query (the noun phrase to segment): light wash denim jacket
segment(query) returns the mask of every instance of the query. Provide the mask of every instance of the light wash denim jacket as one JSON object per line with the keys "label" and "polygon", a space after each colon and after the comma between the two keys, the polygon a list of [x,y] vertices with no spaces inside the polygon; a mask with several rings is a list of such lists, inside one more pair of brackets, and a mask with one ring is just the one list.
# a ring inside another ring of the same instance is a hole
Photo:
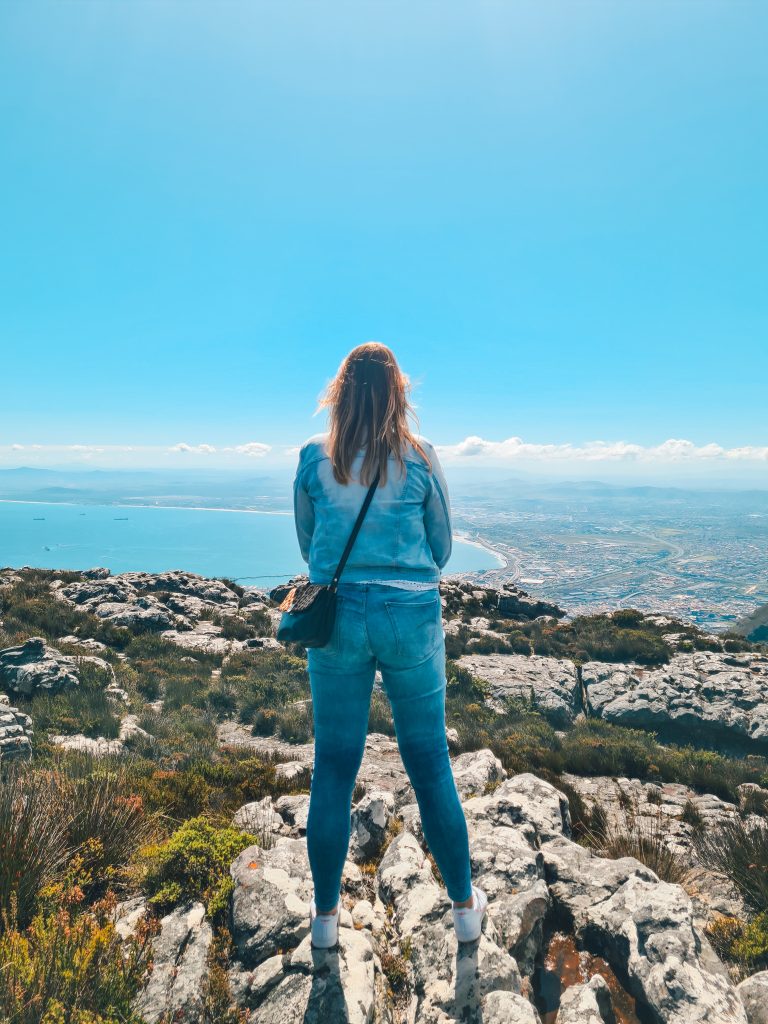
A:
{"label": "light wash denim jacket", "polygon": [[[419,441],[432,462],[432,472],[410,443],[404,453],[405,471],[403,475],[393,454],[389,456],[387,483],[378,485],[341,577],[342,581],[394,580],[437,581],[452,552],[452,530],[450,504],[446,481],[432,443],[419,435]],[[324,584],[330,583],[368,489],[357,481],[365,452],[358,451],[351,468],[352,479],[348,485],[339,484],[334,477],[326,446],[328,433],[311,436],[301,448],[293,487],[295,523],[302,556],[308,564],[310,582]]]}

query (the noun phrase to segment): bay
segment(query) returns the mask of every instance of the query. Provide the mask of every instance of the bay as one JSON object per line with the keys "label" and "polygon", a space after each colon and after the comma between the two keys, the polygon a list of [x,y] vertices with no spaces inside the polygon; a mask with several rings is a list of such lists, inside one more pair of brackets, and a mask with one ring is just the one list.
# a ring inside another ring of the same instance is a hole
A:
{"label": "bay", "polygon": [[[0,566],[81,570],[99,566],[109,568],[113,573],[136,571],[162,572],[171,569],[181,569],[211,577],[224,576],[265,587],[308,569],[299,552],[292,514],[235,510],[0,501]],[[455,538],[452,555],[443,571],[444,575],[500,568],[500,558],[482,546]]]}

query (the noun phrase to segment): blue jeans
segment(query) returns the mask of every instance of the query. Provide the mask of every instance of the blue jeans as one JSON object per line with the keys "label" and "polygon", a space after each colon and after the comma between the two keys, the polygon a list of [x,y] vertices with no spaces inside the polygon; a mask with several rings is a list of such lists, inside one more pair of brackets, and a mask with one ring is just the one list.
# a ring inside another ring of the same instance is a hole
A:
{"label": "blue jeans", "polygon": [[449,898],[460,903],[472,896],[469,843],[466,821],[451,768],[445,729],[445,648],[439,590],[412,591],[371,583],[342,582],[338,586],[337,616],[331,641],[323,648],[308,648],[308,664],[313,705],[315,752],[307,827],[307,846],[318,911],[330,912],[338,902],[344,862],[349,852],[351,799],[364,751],[375,672],[378,664],[384,689],[390,701],[399,750],[418,803],[424,837],[445,882]]}

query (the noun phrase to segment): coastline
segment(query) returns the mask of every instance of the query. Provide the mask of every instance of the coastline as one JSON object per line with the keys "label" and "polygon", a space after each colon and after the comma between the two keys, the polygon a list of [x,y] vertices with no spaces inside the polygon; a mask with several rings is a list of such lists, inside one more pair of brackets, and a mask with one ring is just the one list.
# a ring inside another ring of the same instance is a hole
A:
{"label": "coastline", "polygon": [[115,502],[91,502],[45,501],[37,500],[0,498],[0,504],[29,504],[50,506],[118,508],[164,509],[182,511],[200,511],[242,513],[262,515],[289,516],[294,514],[290,511],[281,511],[241,508],[194,506],[181,506],[162,504],[143,504]]}

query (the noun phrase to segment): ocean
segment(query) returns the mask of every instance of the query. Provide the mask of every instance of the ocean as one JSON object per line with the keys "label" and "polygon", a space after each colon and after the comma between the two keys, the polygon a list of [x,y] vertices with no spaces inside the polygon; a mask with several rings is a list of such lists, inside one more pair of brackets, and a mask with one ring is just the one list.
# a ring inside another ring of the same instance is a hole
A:
{"label": "ocean", "polygon": [[[109,568],[112,572],[184,570],[211,577],[223,576],[266,588],[307,569],[299,551],[292,513],[140,506],[66,504],[0,501],[0,566],[81,570],[99,566]],[[501,558],[480,545],[455,538],[452,556],[443,571],[444,575],[500,568]]]}

